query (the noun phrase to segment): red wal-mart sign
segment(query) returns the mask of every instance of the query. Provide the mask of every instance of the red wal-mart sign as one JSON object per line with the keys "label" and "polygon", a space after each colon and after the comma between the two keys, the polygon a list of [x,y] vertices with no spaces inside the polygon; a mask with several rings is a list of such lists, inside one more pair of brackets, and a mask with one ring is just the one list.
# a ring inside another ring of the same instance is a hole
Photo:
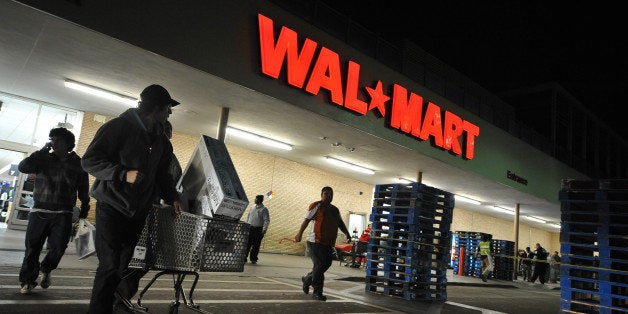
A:
{"label": "red wal-mart sign", "polygon": [[[392,98],[384,93],[381,81],[377,81],[374,87],[364,86],[371,100],[367,102],[358,98],[360,71],[360,64],[348,60],[345,76],[342,72],[340,57],[335,51],[323,46],[318,49],[319,44],[307,37],[300,48],[296,31],[284,26],[275,39],[273,20],[258,13],[262,73],[278,80],[283,65],[286,64],[287,83],[295,88],[302,89],[311,94],[316,95],[323,89],[329,91],[332,102],[358,114],[364,115],[369,111],[375,109],[385,118],[387,113],[385,104]],[[434,145],[470,160],[474,157],[475,138],[479,136],[480,130],[478,126],[447,110],[443,112],[439,106],[429,101],[425,105],[423,97],[408,90],[399,84],[393,84],[392,104],[390,112],[389,126],[402,132],[421,140],[427,140],[432,137]],[[462,147],[461,140],[464,144],[464,156]]]}

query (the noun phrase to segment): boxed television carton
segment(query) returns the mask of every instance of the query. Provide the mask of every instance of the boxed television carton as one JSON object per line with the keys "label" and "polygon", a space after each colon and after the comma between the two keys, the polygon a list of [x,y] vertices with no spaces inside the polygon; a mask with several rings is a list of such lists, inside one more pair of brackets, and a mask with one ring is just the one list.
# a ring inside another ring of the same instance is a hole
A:
{"label": "boxed television carton", "polygon": [[184,210],[193,214],[202,215],[212,218],[216,217],[231,218],[239,220],[248,206],[249,202],[228,152],[224,143],[203,134],[181,178],[178,183],[178,188],[181,192]]}

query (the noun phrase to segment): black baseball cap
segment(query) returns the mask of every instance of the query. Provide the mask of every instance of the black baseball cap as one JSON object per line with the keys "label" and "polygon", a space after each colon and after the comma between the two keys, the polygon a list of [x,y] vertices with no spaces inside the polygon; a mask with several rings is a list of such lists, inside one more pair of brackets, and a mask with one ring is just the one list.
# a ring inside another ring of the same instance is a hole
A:
{"label": "black baseball cap", "polygon": [[167,90],[163,87],[159,85],[154,84],[147,87],[141,92],[140,97],[142,102],[151,104],[159,106],[166,105],[171,105],[171,107],[178,106],[179,102],[171,98],[171,97]]}

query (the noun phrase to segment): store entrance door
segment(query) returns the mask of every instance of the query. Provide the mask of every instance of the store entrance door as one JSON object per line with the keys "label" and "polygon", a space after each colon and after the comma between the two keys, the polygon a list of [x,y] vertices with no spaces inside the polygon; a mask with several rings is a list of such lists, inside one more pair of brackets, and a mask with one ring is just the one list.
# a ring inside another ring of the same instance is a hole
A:
{"label": "store entrance door", "polygon": [[17,190],[19,185],[20,174],[17,168],[20,161],[25,158],[26,153],[3,148],[0,148],[0,223],[6,223],[8,227],[13,223],[17,223],[25,229],[28,218],[28,211],[24,212],[22,211],[16,212],[14,208],[16,204],[21,198]]}

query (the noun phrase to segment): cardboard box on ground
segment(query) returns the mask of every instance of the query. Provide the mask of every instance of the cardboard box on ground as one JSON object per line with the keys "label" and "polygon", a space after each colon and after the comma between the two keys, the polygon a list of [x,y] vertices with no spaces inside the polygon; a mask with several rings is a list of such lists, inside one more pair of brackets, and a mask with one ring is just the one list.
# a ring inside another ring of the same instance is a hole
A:
{"label": "cardboard box on ground", "polygon": [[182,176],[177,185],[178,190],[181,191],[181,197],[184,211],[212,218],[223,218],[239,220],[248,206],[249,202],[226,147],[224,143],[203,134]]}

